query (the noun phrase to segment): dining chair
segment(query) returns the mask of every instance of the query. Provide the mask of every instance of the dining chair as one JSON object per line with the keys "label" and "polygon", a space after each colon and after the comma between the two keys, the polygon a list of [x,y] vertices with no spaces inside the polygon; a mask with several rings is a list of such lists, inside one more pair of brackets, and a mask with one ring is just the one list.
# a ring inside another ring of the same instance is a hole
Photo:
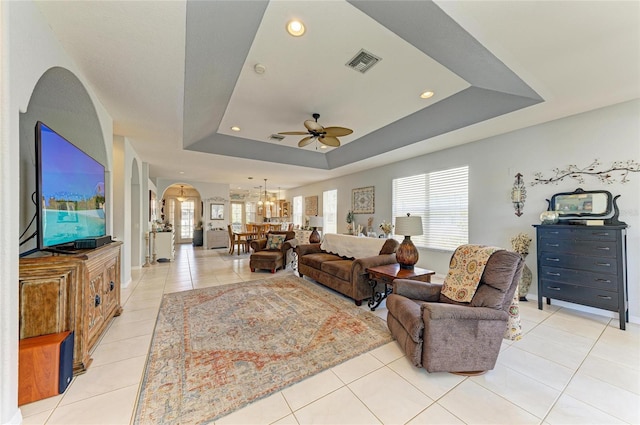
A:
{"label": "dining chair", "polygon": [[247,242],[243,240],[240,239],[234,232],[231,225],[228,225],[228,231],[229,235],[230,245],[229,253],[232,254],[235,250],[236,246],[237,248],[239,254],[240,252],[241,247],[246,253],[247,247]]}

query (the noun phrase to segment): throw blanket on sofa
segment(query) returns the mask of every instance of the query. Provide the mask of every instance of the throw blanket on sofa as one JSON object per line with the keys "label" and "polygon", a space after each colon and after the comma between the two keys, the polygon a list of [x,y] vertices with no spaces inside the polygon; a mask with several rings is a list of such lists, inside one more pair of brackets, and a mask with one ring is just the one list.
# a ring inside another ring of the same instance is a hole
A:
{"label": "throw blanket on sofa", "polygon": [[[449,271],[442,288],[441,293],[450,299],[460,302],[470,302],[479,284],[487,262],[490,256],[501,248],[472,245],[462,245],[456,249],[451,259]],[[519,312],[519,295],[518,290],[516,290],[508,311],[509,316],[507,326],[504,335],[504,339],[513,340],[519,340],[522,336],[522,330]]]}
{"label": "throw blanket on sofa", "polygon": [[451,259],[448,273],[444,282],[441,294],[450,299],[459,302],[470,302],[475,294],[489,257],[501,248],[475,245],[462,245],[456,249]]}
{"label": "throw blanket on sofa", "polygon": [[334,234],[329,234],[324,235],[321,245],[321,249],[327,252],[336,254],[342,257],[353,258],[364,258],[379,255],[380,251],[385,243],[386,239],[380,238],[374,238],[360,237],[348,235]]}

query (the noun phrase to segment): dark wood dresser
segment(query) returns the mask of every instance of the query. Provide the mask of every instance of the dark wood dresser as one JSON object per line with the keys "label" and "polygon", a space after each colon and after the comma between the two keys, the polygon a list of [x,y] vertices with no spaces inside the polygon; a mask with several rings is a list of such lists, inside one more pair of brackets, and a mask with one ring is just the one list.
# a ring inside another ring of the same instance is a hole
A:
{"label": "dark wood dresser", "polygon": [[543,297],[547,297],[547,304],[551,304],[551,298],[616,312],[619,313],[620,329],[624,330],[628,317],[627,273],[626,264],[626,224],[593,226],[562,224],[535,225],[537,236],[538,308],[543,309]]}

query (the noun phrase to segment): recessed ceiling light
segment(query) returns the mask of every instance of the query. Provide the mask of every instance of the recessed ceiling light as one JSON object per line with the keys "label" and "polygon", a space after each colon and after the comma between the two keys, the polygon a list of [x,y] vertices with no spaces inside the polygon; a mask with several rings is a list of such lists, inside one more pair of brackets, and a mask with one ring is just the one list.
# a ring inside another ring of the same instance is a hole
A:
{"label": "recessed ceiling light", "polygon": [[305,32],[305,26],[300,20],[294,19],[287,23],[286,29],[289,34],[295,37],[297,37],[302,36]]}
{"label": "recessed ceiling light", "polygon": [[319,146],[322,148],[320,149],[327,149],[327,147],[328,146],[324,145]]}
{"label": "recessed ceiling light", "polygon": [[240,131],[240,127],[236,126],[232,126],[231,129],[233,131],[238,132]]}
{"label": "recessed ceiling light", "polygon": [[180,171],[179,174],[184,174],[185,172],[184,171]]}
{"label": "recessed ceiling light", "polygon": [[425,91],[420,94],[420,98],[425,99],[431,98],[434,94],[434,92],[430,91]]}

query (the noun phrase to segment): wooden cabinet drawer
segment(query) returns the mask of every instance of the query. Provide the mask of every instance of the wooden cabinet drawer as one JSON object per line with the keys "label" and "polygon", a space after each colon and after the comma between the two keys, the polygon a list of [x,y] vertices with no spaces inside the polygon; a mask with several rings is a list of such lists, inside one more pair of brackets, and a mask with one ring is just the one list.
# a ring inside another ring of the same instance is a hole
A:
{"label": "wooden cabinet drawer", "polygon": [[538,228],[538,234],[539,238],[556,240],[561,239],[567,239],[590,240],[613,241],[617,240],[617,232],[613,230],[594,229],[572,228],[557,228],[553,229],[545,228]]}
{"label": "wooden cabinet drawer", "polygon": [[565,239],[558,239],[554,240],[550,239],[544,239],[540,241],[539,250],[547,252],[570,253],[589,256],[615,258],[617,253],[616,249],[617,241],[580,241]]}
{"label": "wooden cabinet drawer", "polygon": [[548,281],[573,284],[583,286],[614,292],[618,292],[618,283],[617,276],[609,274],[591,272],[580,270],[552,267],[541,267],[539,278]]}
{"label": "wooden cabinet drawer", "polygon": [[582,304],[604,309],[615,311],[618,307],[618,293],[581,286],[563,283],[548,281],[542,278],[541,282],[542,296],[572,302],[576,302]]}
{"label": "wooden cabinet drawer", "polygon": [[615,258],[592,257],[579,255],[550,252],[541,252],[539,258],[539,267],[555,267],[562,266],[563,268],[574,269],[579,269],[602,273],[617,274],[617,263]]}

